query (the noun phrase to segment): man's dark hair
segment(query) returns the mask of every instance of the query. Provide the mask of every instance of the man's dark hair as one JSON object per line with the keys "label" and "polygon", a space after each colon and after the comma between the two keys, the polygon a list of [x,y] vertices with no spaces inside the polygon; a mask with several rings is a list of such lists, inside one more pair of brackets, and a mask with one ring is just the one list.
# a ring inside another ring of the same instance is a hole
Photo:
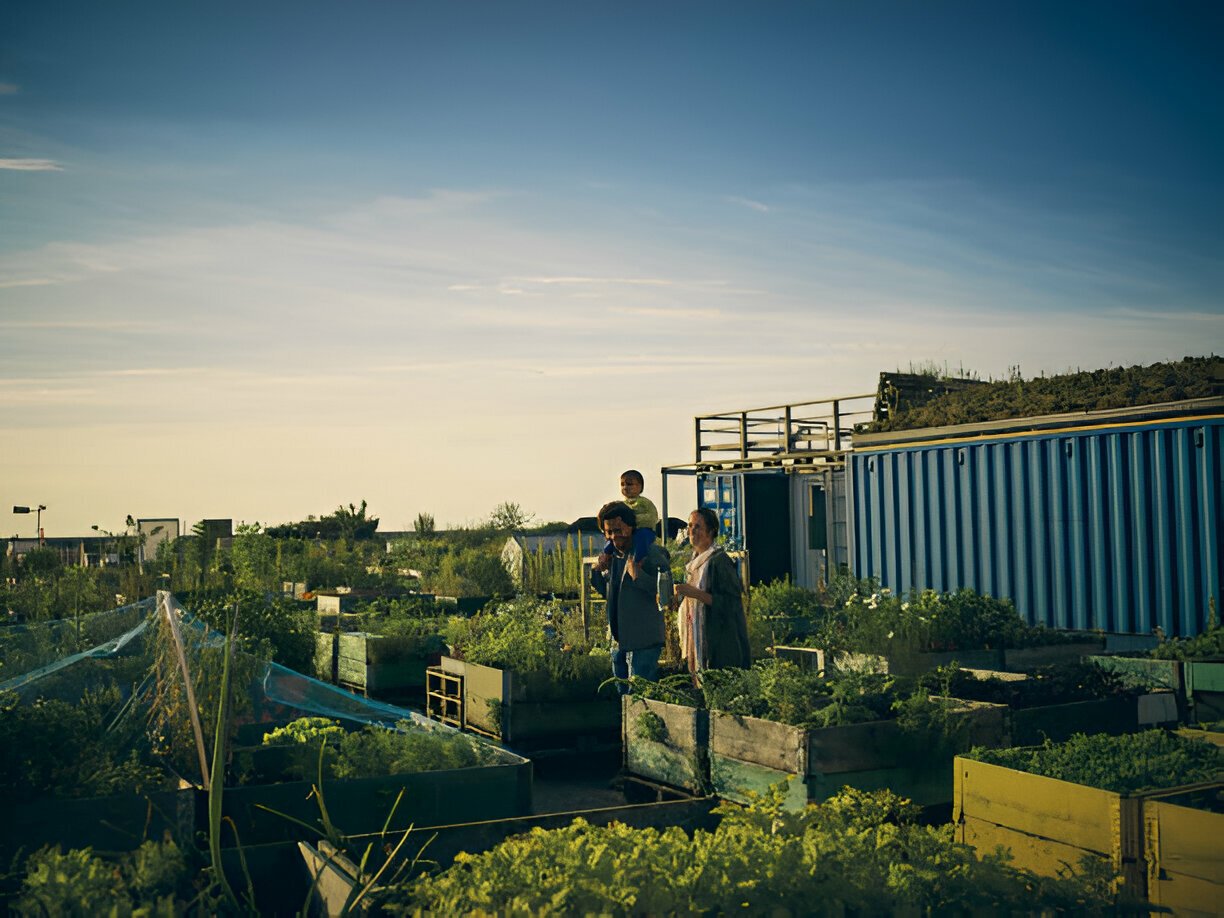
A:
{"label": "man's dark hair", "polygon": [[635,469],[630,469],[623,472],[620,477],[635,480],[644,487],[644,478],[641,472]]}
{"label": "man's dark hair", "polygon": [[636,528],[636,516],[634,512],[628,505],[621,501],[612,501],[600,508],[597,517],[597,522],[601,530],[606,520],[616,518],[625,522],[631,529]]}

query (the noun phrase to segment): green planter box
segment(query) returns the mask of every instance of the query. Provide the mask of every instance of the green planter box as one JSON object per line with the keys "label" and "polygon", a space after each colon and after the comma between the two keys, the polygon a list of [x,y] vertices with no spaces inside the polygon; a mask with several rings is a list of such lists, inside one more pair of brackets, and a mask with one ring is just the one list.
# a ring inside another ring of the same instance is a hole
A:
{"label": "green planter box", "polygon": [[3,829],[0,833],[0,859],[6,864],[19,847],[28,854],[47,844],[59,844],[66,848],[92,847],[101,851],[132,851],[147,839],[159,840],[167,830],[181,842],[190,843],[196,827],[196,788],[187,787],[183,789],[82,798],[6,799],[0,802],[3,812]]}
{"label": "green planter box", "polygon": [[315,636],[316,640],[316,646],[314,658],[315,676],[322,681],[335,683],[337,676],[337,635],[333,633],[317,632]]}
{"label": "green planter box", "polygon": [[1182,661],[1154,659],[1149,657],[1137,657],[1093,654],[1088,656],[1088,660],[1100,669],[1117,674],[1128,687],[1147,687],[1169,689],[1184,697],[1185,687]]}
{"label": "green planter box", "polygon": [[388,636],[358,632],[348,632],[337,635],[336,682],[371,692],[391,692],[423,687],[429,660],[422,641],[411,637]]}
{"label": "green planter box", "polygon": [[1047,739],[1054,742],[1063,742],[1075,733],[1095,734],[1099,733],[1118,734],[1133,732],[1139,729],[1137,700],[1127,695],[1112,698],[1098,699],[1010,710],[1008,715],[1011,746],[1039,745]]}
{"label": "green planter box", "polygon": [[[531,811],[532,762],[504,750],[497,750],[496,763],[469,768],[442,770],[364,778],[324,779],[323,798],[334,824],[346,835],[381,832],[401,790],[404,794],[387,828],[392,830],[525,815]],[[242,845],[313,839],[323,835],[267,810],[273,810],[315,827],[321,818],[318,804],[311,794],[312,781],[288,781],[276,783],[249,784],[226,787],[223,800],[223,815],[233,819]],[[244,750],[258,760],[257,769],[265,773],[276,770],[286,753],[274,746]],[[226,832],[226,845],[232,844],[232,834]]]}
{"label": "green planter box", "polygon": [[1066,643],[1024,648],[1011,648],[1003,650],[1003,669],[1015,672],[1025,672],[1041,667],[1074,660],[1086,656],[1101,654],[1105,651],[1106,642],[1104,638],[1086,638]]}
{"label": "green planter box", "polygon": [[[888,788],[921,804],[947,803],[952,800],[951,757],[928,749],[925,755],[893,720],[823,728],[801,728],[761,719],[716,712],[710,712],[710,780],[717,795],[739,802],[747,802],[750,792],[761,793],[771,785],[789,777],[787,805],[793,808],[829,797],[846,785],[865,790]],[[1006,743],[1005,707],[1001,705],[965,701],[958,716],[965,718],[965,741],[970,745],[997,747]]]}
{"label": "green planter box", "polygon": [[710,786],[709,763],[709,711],[624,694],[622,698],[622,735],[625,769],[629,774],[698,794],[706,793]]}
{"label": "green planter box", "polygon": [[1196,719],[1202,722],[1224,719],[1224,660],[1189,660],[1184,662],[1187,694],[1193,705]]}
{"label": "green planter box", "polygon": [[510,743],[538,742],[544,740],[562,740],[579,736],[606,736],[614,739],[620,728],[620,698],[607,688],[600,695],[589,685],[575,686],[567,698],[570,688],[563,684],[551,684],[543,691],[537,679],[528,678],[512,671],[463,661],[443,655],[440,662],[442,671],[462,676],[464,722],[468,727]]}

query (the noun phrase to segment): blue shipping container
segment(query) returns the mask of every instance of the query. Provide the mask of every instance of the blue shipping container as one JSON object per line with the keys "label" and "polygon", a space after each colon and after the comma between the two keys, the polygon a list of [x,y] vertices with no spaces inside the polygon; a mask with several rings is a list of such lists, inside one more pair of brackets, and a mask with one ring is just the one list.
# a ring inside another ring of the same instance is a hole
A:
{"label": "blue shipping container", "polygon": [[983,433],[983,425],[856,438],[851,464],[852,569],[858,577],[875,577],[894,590],[971,588],[994,596],[1011,598],[1027,621],[1056,628],[1146,634],[1159,627],[1169,636],[1190,636],[1206,629],[1209,596],[1220,610],[1224,560],[1221,532],[1224,505],[1224,415],[1217,399],[1214,404],[1182,417],[1146,419],[1138,408],[1130,420],[1116,412],[1038,431]]}

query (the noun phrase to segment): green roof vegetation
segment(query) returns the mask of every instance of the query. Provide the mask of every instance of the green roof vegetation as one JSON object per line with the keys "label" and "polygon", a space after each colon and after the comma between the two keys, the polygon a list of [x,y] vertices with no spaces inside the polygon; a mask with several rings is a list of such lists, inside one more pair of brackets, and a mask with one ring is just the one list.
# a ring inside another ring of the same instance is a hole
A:
{"label": "green roof vegetation", "polygon": [[1180,361],[1140,366],[1082,371],[1024,380],[1016,367],[1008,379],[988,382],[941,378],[936,370],[915,374],[882,374],[876,409],[876,419],[860,427],[862,433],[886,432],[1076,412],[1142,406],[1224,394],[1224,358],[1213,355],[1206,357],[1187,357]]}

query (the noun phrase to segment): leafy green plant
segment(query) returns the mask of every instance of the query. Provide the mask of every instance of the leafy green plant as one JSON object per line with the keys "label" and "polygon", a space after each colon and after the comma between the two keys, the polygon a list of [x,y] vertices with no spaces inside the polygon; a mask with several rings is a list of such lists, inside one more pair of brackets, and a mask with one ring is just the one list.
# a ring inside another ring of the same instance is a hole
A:
{"label": "leafy green plant", "polygon": [[637,737],[644,740],[654,742],[661,742],[667,737],[667,729],[665,721],[656,712],[646,710],[642,712],[634,719],[634,732]]}
{"label": "leafy green plant", "polygon": [[311,778],[321,765],[323,778],[356,778],[473,767],[487,763],[494,752],[466,735],[424,728],[402,721],[395,730],[370,725],[353,732],[346,731],[337,721],[327,718],[311,717],[298,720],[264,735],[264,744],[285,746],[290,749],[289,774],[299,778]]}
{"label": "leafy green plant", "polygon": [[515,600],[492,605],[473,618],[452,617],[447,623],[446,636],[457,656],[468,662],[511,670],[526,683],[537,697],[547,697],[550,693],[565,696],[588,691],[594,692],[606,678],[609,667],[607,648],[587,643],[583,635],[581,617],[561,604],[522,597]]}
{"label": "leafy green plant", "polygon": [[179,911],[175,903],[188,900],[192,875],[186,856],[172,840],[162,842],[146,841],[136,851],[116,859],[103,859],[88,848],[63,851],[57,846],[42,849],[27,859],[21,892],[15,903],[17,914],[74,915],[174,915]]}
{"label": "leafy green plant", "polygon": [[970,847],[953,842],[951,827],[919,826],[916,807],[886,791],[869,793],[846,789],[823,805],[792,814],[783,810],[783,794],[778,790],[744,809],[723,805],[718,828],[687,833],[682,828],[634,829],[619,823],[595,827],[580,819],[566,828],[518,834],[483,854],[459,854],[453,867],[437,876],[385,889],[379,902],[392,914],[509,914],[692,915],[737,913],[758,915],[935,914],[1029,913],[1043,909],[1064,909],[1083,914],[1113,913],[1108,892],[1101,885],[1075,878],[1039,878],[1010,866],[1003,855],[976,856]]}
{"label": "leafy green plant", "polygon": [[920,677],[920,685],[930,691],[965,699],[1003,704],[1015,709],[1106,698],[1127,692],[1123,677],[1117,673],[1103,669],[1086,660],[1078,659],[1037,668],[1020,679],[1004,679],[997,676],[979,677],[954,665],[939,668]]}
{"label": "leafy green plant", "polygon": [[1202,634],[1192,637],[1168,640],[1164,640],[1150,653],[1153,658],[1175,660],[1198,660],[1218,658],[1224,659],[1224,626],[1221,626],[1216,609],[1215,597],[1209,597],[1209,616],[1206,630]]}
{"label": "leafy green plant", "polygon": [[828,610],[816,633],[803,642],[833,652],[843,651],[887,655],[996,649],[1043,645],[1074,640],[1074,636],[1044,628],[1032,628],[1025,623],[1010,600],[996,598],[965,588],[946,593],[929,590],[913,591],[905,597],[895,595],[888,589],[872,585],[871,593],[851,591],[840,606]]}
{"label": "leafy green plant", "polygon": [[1134,734],[1119,736],[1077,734],[1063,743],[1046,743],[1039,747],[990,750],[974,749],[971,756],[980,761],[1124,794],[1224,779],[1224,750],[1209,743],[1183,738],[1162,730],[1151,730]]}
{"label": "leafy green plant", "polygon": [[154,790],[173,786],[173,780],[152,759],[147,744],[141,742],[140,725],[130,718],[114,723],[124,704],[118,687],[112,683],[100,689],[86,689],[77,704],[57,699],[38,699],[26,704],[13,692],[0,693],[0,791],[13,798],[35,798],[45,796],[81,797]]}

